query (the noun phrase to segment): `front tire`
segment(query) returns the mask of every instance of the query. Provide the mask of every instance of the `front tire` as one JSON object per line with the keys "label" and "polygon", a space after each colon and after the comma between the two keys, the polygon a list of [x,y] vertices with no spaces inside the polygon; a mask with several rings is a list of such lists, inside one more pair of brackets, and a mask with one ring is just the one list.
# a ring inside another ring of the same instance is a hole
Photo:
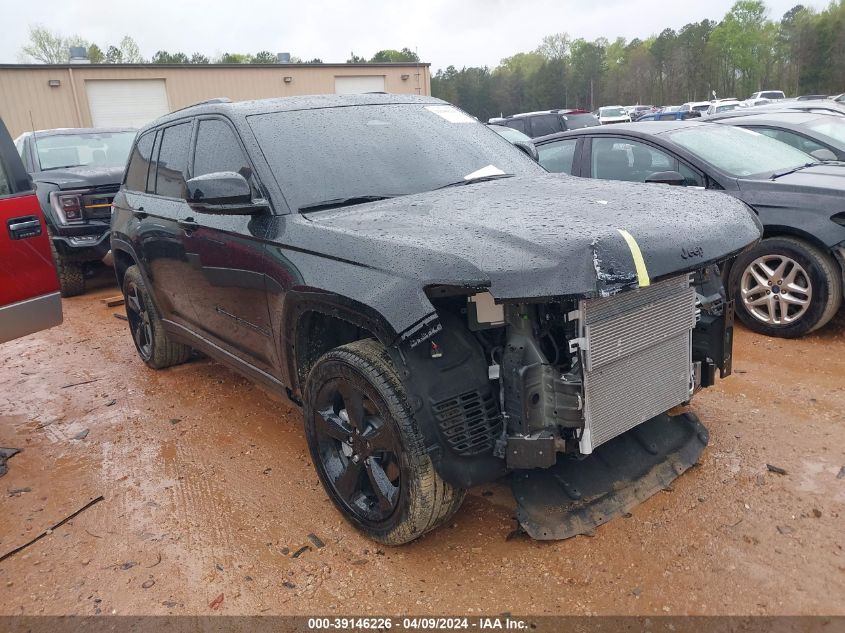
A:
{"label": "front tire", "polygon": [[397,545],[410,542],[449,519],[458,509],[464,497],[464,490],[451,486],[437,474],[408,403],[403,386],[384,346],[369,338],[333,349],[319,359],[309,373],[304,392],[305,431],[313,462],[324,488],[345,519],[370,538],[384,544]]}
{"label": "front tire", "polygon": [[150,368],[161,369],[186,362],[190,358],[192,351],[190,347],[172,340],[165,331],[159,314],[145,283],[138,267],[133,265],[126,270],[122,287],[128,323],[139,356]]}
{"label": "front tire", "polygon": [[60,285],[60,292],[61,296],[66,298],[80,295],[85,292],[85,283],[83,267],[82,263],[78,262],[69,261],[59,254],[51,238],[50,246]]}
{"label": "front tire", "polygon": [[788,237],[766,238],[755,248],[739,257],[732,268],[730,286],[734,292],[737,316],[750,330],[773,337],[797,338],[822,327],[830,321],[842,304],[842,273],[831,256],[805,241]]}

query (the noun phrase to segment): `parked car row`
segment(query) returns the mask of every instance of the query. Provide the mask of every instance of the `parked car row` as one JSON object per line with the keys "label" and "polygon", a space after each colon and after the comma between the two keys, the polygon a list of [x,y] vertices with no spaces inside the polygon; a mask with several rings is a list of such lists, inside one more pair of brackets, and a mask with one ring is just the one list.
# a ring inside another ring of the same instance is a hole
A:
{"label": "parked car row", "polygon": [[738,305],[738,316],[750,329],[772,336],[797,337],[824,326],[842,305],[845,262],[845,214],[841,203],[845,196],[845,164],[835,161],[842,158],[845,120],[838,116],[787,112],[778,115],[726,116],[705,122],[667,122],[618,126],[553,135],[534,140],[542,163],[549,171],[590,178],[659,183],[721,191],[749,203],[763,223],[766,239],[735,262],[728,279]]}

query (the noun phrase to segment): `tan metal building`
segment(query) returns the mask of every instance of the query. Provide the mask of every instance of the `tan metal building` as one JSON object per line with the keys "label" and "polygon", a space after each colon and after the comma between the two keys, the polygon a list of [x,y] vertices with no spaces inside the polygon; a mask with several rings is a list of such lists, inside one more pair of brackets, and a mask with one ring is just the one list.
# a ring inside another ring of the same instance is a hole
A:
{"label": "tan metal building", "polygon": [[232,101],[312,94],[345,94],[375,91],[429,95],[431,90],[429,63],[413,64],[255,64],[162,65],[86,64],[46,65],[0,65],[0,114],[13,138],[26,130],[68,127],[140,126],[159,116],[200,101],[216,97],[229,97]]}

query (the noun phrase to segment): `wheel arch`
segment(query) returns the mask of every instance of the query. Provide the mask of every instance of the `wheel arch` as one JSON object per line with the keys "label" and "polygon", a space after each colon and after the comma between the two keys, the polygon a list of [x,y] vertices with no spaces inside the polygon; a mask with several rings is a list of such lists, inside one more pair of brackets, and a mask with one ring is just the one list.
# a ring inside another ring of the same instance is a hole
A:
{"label": "wheel arch", "polygon": [[384,316],[374,309],[343,295],[319,292],[297,292],[288,294],[285,298],[285,317],[282,326],[282,340],[286,342],[285,356],[292,396],[297,400],[301,398],[308,373],[315,362],[326,352],[342,345],[367,338],[374,338],[386,347],[391,347],[397,339],[397,334]]}

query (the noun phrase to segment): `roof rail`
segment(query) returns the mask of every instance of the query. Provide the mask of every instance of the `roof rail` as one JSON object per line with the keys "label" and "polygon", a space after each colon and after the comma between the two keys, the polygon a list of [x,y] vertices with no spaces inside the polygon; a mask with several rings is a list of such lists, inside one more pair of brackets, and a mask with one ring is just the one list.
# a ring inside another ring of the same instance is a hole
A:
{"label": "roof rail", "polygon": [[181,111],[190,108],[197,106],[204,105],[216,104],[227,103],[232,103],[231,99],[224,97],[217,97],[209,99],[190,104],[181,108],[179,108],[171,112],[172,113]]}

